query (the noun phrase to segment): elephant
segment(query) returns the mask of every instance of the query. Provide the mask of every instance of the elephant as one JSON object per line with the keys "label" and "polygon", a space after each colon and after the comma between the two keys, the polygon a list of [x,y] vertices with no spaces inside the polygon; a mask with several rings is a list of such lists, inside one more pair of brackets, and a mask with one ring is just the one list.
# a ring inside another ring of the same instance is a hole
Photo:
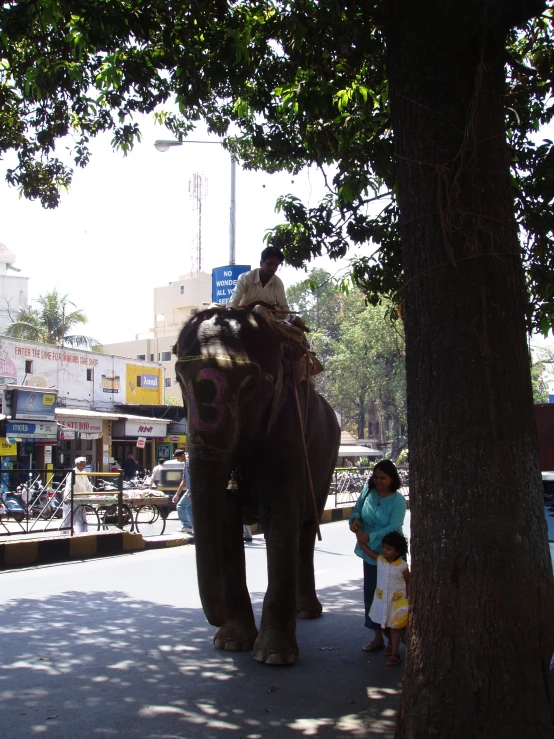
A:
{"label": "elephant", "polygon": [[[202,605],[209,623],[217,627],[213,641],[216,648],[231,651],[251,650],[255,660],[272,665],[293,665],[297,660],[296,618],[318,618],[323,610],[316,594],[313,562],[316,531],[325,504],[338,453],[340,430],[335,413],[309,381],[297,385],[298,403],[281,346],[287,343],[261,305],[250,310],[210,308],[199,312],[184,325],[175,346],[177,379],[181,387],[188,423],[188,445],[198,582]],[[243,523],[261,522],[266,540],[268,580],[260,626],[257,630],[246,580]],[[299,412],[304,419],[307,410],[305,441],[315,496],[310,494]],[[238,491],[227,485],[233,473],[237,477]]]}

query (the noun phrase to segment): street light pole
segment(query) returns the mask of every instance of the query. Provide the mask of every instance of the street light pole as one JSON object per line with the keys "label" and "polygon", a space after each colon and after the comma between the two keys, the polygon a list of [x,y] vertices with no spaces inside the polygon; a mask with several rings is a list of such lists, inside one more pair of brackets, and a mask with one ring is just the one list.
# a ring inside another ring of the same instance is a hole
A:
{"label": "street light pole", "polygon": [[229,244],[229,265],[235,265],[236,255],[236,163],[237,161],[235,156],[231,153],[231,180],[230,203],[230,221]]}
{"label": "street light pole", "polygon": [[[230,205],[229,242],[229,264],[234,266],[236,257],[236,164],[237,160],[234,154],[231,154],[231,182]],[[213,141],[191,140],[188,139],[183,141],[171,140],[156,140],[154,144],[155,148],[160,152],[166,152],[172,147],[180,146],[184,144],[210,144],[221,145],[221,142]]]}

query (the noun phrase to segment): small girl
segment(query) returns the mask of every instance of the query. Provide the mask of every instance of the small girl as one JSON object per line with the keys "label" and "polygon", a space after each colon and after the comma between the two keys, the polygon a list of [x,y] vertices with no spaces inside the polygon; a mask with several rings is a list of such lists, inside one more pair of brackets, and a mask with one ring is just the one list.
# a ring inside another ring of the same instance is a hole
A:
{"label": "small girl", "polygon": [[402,558],[406,556],[408,549],[407,541],[403,535],[395,531],[383,537],[381,555],[371,549],[360,539],[368,536],[361,533],[357,534],[359,544],[364,552],[377,562],[377,582],[375,594],[369,615],[371,620],[382,625],[385,635],[389,637],[389,643],[384,651],[388,658],[386,665],[395,666],[400,665],[399,647],[402,634],[408,623],[408,608],[407,591],[410,575],[408,565]]}

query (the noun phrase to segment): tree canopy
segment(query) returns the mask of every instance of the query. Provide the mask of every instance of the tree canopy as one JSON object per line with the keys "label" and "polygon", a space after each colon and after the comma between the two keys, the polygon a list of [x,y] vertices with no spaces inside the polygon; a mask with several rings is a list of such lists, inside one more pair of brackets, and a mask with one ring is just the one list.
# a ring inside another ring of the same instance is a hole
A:
{"label": "tree canopy", "polygon": [[[393,155],[382,1],[250,0],[243,2],[196,0],[188,2],[105,0],[3,2],[0,9],[0,156],[10,150],[17,152],[17,164],[9,169],[6,178],[28,198],[39,198],[45,207],[56,207],[60,190],[71,184],[71,163],[84,167],[89,159],[88,141],[100,131],[113,130],[113,145],[126,153],[141,136],[133,113],[154,113],[177,137],[184,137],[201,118],[237,153],[244,168],[297,171],[309,163],[330,168],[327,196],[312,208],[285,193],[278,204],[285,220],[268,238],[285,250],[288,262],[299,267],[320,253],[343,258],[351,245],[372,243],[370,253],[352,263],[353,278],[374,305],[384,296],[401,300],[402,272],[396,165]],[[482,3],[484,16],[475,19],[475,27],[510,27],[505,53],[507,76],[505,106],[515,198],[530,299],[528,326],[545,331],[554,324],[553,248],[554,149],[552,141],[536,138],[541,126],[551,121],[553,112],[554,47],[551,2],[506,3],[503,17],[497,2]],[[176,100],[178,113],[164,111],[167,102]],[[62,148],[70,148],[70,160]]]}
{"label": "tree canopy", "polygon": [[57,345],[87,348],[98,346],[99,342],[91,337],[71,333],[76,326],[86,324],[87,318],[81,309],[77,309],[69,299],[67,295],[62,295],[55,289],[42,295],[35,301],[35,305],[28,306],[18,312],[12,323],[6,327],[5,334],[11,337]]}
{"label": "tree canopy", "polygon": [[287,291],[288,304],[300,313],[310,328],[309,341],[325,367],[325,372],[315,377],[317,388],[341,416],[342,426],[361,438],[376,438],[387,450],[394,460],[406,443],[406,388],[404,339],[401,321],[391,322],[390,307],[385,303],[378,306],[367,305],[361,292],[357,289],[344,293],[325,270],[313,269],[308,279],[291,286]]}

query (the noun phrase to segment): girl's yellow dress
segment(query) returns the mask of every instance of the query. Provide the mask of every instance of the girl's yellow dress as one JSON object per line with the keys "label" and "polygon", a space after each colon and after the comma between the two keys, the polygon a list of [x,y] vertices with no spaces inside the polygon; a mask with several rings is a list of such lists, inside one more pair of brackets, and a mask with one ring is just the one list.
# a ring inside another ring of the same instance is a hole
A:
{"label": "girl's yellow dress", "polygon": [[402,574],[408,567],[407,563],[399,557],[394,563],[390,563],[380,554],[377,560],[377,582],[375,594],[369,615],[372,621],[379,623],[382,627],[403,628],[407,626],[408,616],[408,605],[406,583]]}

